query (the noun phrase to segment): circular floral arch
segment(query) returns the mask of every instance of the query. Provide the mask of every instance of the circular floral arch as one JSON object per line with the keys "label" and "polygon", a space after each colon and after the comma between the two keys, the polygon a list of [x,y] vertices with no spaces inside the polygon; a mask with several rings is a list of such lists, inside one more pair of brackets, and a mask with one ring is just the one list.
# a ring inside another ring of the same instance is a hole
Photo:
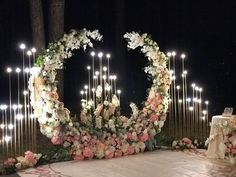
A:
{"label": "circular floral arch", "polygon": [[73,158],[77,160],[90,159],[95,157],[99,159],[117,157],[142,152],[146,149],[152,150],[155,143],[154,136],[160,132],[166,118],[166,113],[168,106],[168,92],[170,84],[169,73],[167,67],[167,57],[159,49],[158,45],[146,34],[141,35],[134,32],[125,34],[124,37],[128,42],[128,48],[133,49],[140,47],[142,52],[148,58],[149,63],[145,70],[146,73],[152,77],[152,84],[143,108],[140,111],[135,104],[131,103],[132,114],[130,118],[120,115],[118,111],[119,103],[118,105],[115,98],[109,103],[101,103],[95,108],[87,106],[81,112],[79,120],[75,121],[70,116],[70,112],[59,99],[57,91],[57,83],[56,79],[57,69],[62,69],[64,61],[72,56],[73,50],[82,48],[85,50],[87,46],[93,47],[91,40],[101,41],[102,37],[97,30],[91,31],[84,29],[79,31],[73,30],[64,36],[55,43],[51,43],[47,49],[43,51],[41,55],[38,56],[36,64],[32,69],[29,83],[29,87],[31,92],[31,101],[34,111],[34,115],[38,120],[41,132],[49,138],[54,145],[61,145],[69,151]]}

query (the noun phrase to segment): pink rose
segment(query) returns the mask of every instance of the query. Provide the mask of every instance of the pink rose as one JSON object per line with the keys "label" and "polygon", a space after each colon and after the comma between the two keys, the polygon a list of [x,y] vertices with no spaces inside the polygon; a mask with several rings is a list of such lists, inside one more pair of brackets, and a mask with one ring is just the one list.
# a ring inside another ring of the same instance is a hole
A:
{"label": "pink rose", "polygon": [[231,150],[232,154],[236,155],[236,148],[232,148]]}
{"label": "pink rose", "polygon": [[143,134],[139,135],[139,139],[141,142],[145,142],[149,139],[149,135],[146,133],[141,133]]}
{"label": "pink rose", "polygon": [[106,159],[110,159],[113,158],[114,154],[114,152],[108,149],[108,150],[105,151],[105,157]]}
{"label": "pink rose", "polygon": [[93,158],[94,154],[91,148],[87,147],[85,147],[83,151],[83,156],[89,158],[89,159]]}
{"label": "pink rose", "polygon": [[121,157],[122,155],[122,151],[120,150],[116,150],[115,153],[115,157]]}
{"label": "pink rose", "polygon": [[127,138],[128,140],[132,140],[133,138],[133,137],[132,133],[128,132],[127,134]]}
{"label": "pink rose", "polygon": [[84,160],[84,156],[81,154],[79,155],[77,155],[73,157],[74,160],[78,160],[79,161]]}
{"label": "pink rose", "polygon": [[53,136],[51,140],[51,141],[54,145],[58,145],[62,144],[62,138],[59,136]]}
{"label": "pink rose", "polygon": [[153,122],[155,122],[158,118],[157,114],[156,113],[152,113],[150,117],[150,121]]}
{"label": "pink rose", "polygon": [[192,141],[188,138],[186,137],[182,139],[182,142],[186,144],[192,144]]}
{"label": "pink rose", "polygon": [[134,154],[135,150],[133,146],[129,146],[127,152],[129,155]]}
{"label": "pink rose", "polygon": [[37,160],[35,158],[34,153],[33,153],[30,151],[26,151],[25,154],[25,158],[27,162],[28,162],[30,166],[34,166],[37,162]]}

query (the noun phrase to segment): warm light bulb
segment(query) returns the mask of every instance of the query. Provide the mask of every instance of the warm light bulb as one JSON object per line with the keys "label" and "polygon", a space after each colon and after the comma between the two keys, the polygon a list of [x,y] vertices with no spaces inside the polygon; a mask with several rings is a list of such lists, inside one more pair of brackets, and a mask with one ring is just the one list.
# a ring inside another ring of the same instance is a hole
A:
{"label": "warm light bulb", "polygon": [[99,58],[102,58],[103,57],[103,53],[101,52],[99,52],[98,55]]}
{"label": "warm light bulb", "polygon": [[90,89],[93,91],[91,92],[95,92],[95,88]]}
{"label": "warm light bulb", "polygon": [[97,79],[97,78],[96,74],[94,77],[93,75],[93,79]]}
{"label": "warm light bulb", "polygon": [[32,55],[32,53],[29,49],[29,51],[27,51],[27,55],[30,56]]}
{"label": "warm light bulb", "polygon": [[102,78],[105,80],[106,80],[107,76],[106,78],[106,74],[105,76],[104,74]]}
{"label": "warm light bulb", "polygon": [[191,106],[190,108],[189,106],[189,110],[192,111],[195,109]]}
{"label": "warm light bulb", "polygon": [[208,113],[206,112],[208,111],[204,110],[202,111],[203,115],[206,115]]}
{"label": "warm light bulb", "polygon": [[120,95],[121,94],[121,90],[117,90],[117,93]]}
{"label": "warm light bulb", "polygon": [[180,103],[182,103],[182,99],[181,99],[177,101]]}
{"label": "warm light bulb", "polygon": [[95,52],[93,51],[89,54],[94,57],[95,56]]}
{"label": "warm light bulb", "polygon": [[88,85],[86,85],[83,87],[87,90],[88,89]]}
{"label": "warm light bulb", "polygon": [[196,84],[194,82],[191,86],[194,88],[195,88]]}
{"label": "warm light bulb", "polygon": [[177,88],[178,91],[180,88],[179,84],[176,88]]}
{"label": "warm light bulb", "polygon": [[21,70],[20,68],[16,68],[15,70],[18,74],[19,72],[20,74]]}
{"label": "warm light bulb", "polygon": [[171,52],[167,52],[167,56],[170,57],[171,56]]}
{"label": "warm light bulb", "polygon": [[31,50],[34,54],[36,52],[36,48],[33,47]]}
{"label": "warm light bulb", "polygon": [[106,58],[108,58],[108,59],[112,56],[109,54],[110,53],[106,54]]}
{"label": "warm light bulb", "polygon": [[201,88],[199,88],[199,91],[202,92],[204,90]]}
{"label": "warm light bulb", "polygon": [[107,72],[105,71],[107,71],[107,67],[103,67],[103,71]]}
{"label": "warm light bulb", "polygon": [[173,57],[176,55],[176,52],[174,51],[171,53]]}
{"label": "warm light bulb", "polygon": [[12,71],[12,68],[8,67],[6,71],[9,73],[13,72]]}
{"label": "warm light bulb", "polygon": [[187,74],[187,70],[186,69],[183,73],[185,76]]}
{"label": "warm light bulb", "polygon": [[99,73],[98,71],[97,71],[95,71],[95,75],[97,75],[98,77]]}
{"label": "warm light bulb", "polygon": [[205,120],[205,116],[202,116],[202,120]]}
{"label": "warm light bulb", "polygon": [[196,85],[195,90],[198,91],[199,89],[198,85],[197,87]]}
{"label": "warm light bulb", "polygon": [[117,78],[117,76],[115,75],[113,75],[113,79],[116,80]]}
{"label": "warm light bulb", "polygon": [[0,127],[2,129],[4,129],[5,125],[3,124],[1,124]]}
{"label": "warm light bulb", "polygon": [[32,113],[30,116],[31,119],[34,119],[34,115]]}
{"label": "warm light bulb", "polygon": [[80,90],[80,94],[83,95],[84,93],[83,89],[81,92]]}
{"label": "warm light bulb", "polygon": [[10,136],[6,135],[4,139],[5,139],[6,142],[9,142],[11,138]]}
{"label": "warm light bulb", "polygon": [[184,59],[186,58],[186,55],[185,54],[181,54],[181,58]]}
{"label": "warm light bulb", "polygon": [[19,109],[23,108],[23,105],[19,104],[18,107]]}
{"label": "warm light bulb", "polygon": [[17,120],[22,120],[24,116],[21,114],[17,114],[16,117]]}
{"label": "warm light bulb", "polygon": [[27,46],[23,43],[21,43],[19,47],[20,47],[20,49],[24,50],[26,47]]}
{"label": "warm light bulb", "polygon": [[0,108],[2,110],[6,110],[8,106],[6,105],[1,105]]}
{"label": "warm light bulb", "polygon": [[14,109],[12,110],[16,110],[17,109],[17,105],[14,104],[12,108]]}
{"label": "warm light bulb", "polygon": [[25,68],[24,72],[27,73],[31,72],[30,71],[30,69],[29,68]]}
{"label": "warm light bulb", "polygon": [[187,102],[191,102],[191,98],[187,98],[186,100]]}
{"label": "warm light bulb", "polygon": [[208,105],[209,103],[209,101],[205,101],[205,104]]}
{"label": "warm light bulb", "polygon": [[89,66],[87,66],[87,70],[90,70],[92,68]]}
{"label": "warm light bulb", "polygon": [[13,124],[9,124],[8,127],[9,130],[11,130],[15,127],[14,126]]}
{"label": "warm light bulb", "polygon": [[28,93],[28,91],[24,90],[23,93],[23,95],[27,95]]}

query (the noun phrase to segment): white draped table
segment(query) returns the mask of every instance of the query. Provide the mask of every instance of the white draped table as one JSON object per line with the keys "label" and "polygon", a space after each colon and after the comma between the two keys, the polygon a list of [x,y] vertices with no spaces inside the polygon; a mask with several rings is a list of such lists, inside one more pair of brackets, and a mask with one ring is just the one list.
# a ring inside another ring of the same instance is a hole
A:
{"label": "white draped table", "polygon": [[226,117],[219,115],[212,117],[211,127],[210,131],[210,135],[207,141],[209,142],[208,147],[206,154],[208,158],[215,158],[224,159],[225,157],[225,153],[224,136],[228,134],[232,129],[233,128],[235,128],[236,124],[236,116]]}

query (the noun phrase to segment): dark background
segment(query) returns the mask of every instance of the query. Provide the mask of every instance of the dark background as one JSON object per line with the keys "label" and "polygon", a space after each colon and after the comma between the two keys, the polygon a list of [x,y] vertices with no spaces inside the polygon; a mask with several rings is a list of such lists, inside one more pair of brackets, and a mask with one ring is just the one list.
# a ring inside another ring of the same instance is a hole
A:
{"label": "dark background", "polygon": [[[233,106],[236,110],[236,90],[235,92],[236,80],[235,62],[236,54],[236,3],[234,0],[222,1],[207,1],[201,0],[195,1],[183,0],[175,1],[173,0],[123,1],[117,5],[116,1],[106,0],[101,0],[97,1],[93,0],[66,0],[65,17],[65,31],[67,32],[72,28],[79,29],[83,28],[92,29],[99,29],[104,36],[103,44],[99,43],[95,45],[96,49],[110,52],[112,55],[112,70],[118,74],[118,83],[123,92],[122,95],[123,109],[126,113],[127,104],[132,100],[135,102],[141,102],[146,96],[145,91],[149,84],[144,73],[142,71],[146,61],[139,52],[126,52],[126,41],[121,42],[121,32],[130,31],[135,31],[146,32],[152,35],[153,39],[158,43],[162,51],[176,50],[177,54],[185,52],[187,56],[187,66],[189,74],[188,80],[190,85],[193,81],[202,86],[204,98],[210,100],[210,112],[213,114],[221,114],[225,106]],[[21,64],[21,54],[18,48],[19,43],[23,41],[29,46],[32,46],[31,39],[31,31],[28,1],[24,0],[1,0],[0,7],[0,103],[6,102],[8,98],[8,88],[7,75],[4,70],[8,66],[16,67]],[[89,52],[78,51],[73,59],[67,62],[65,66],[65,104],[75,112],[79,112],[79,101],[80,97],[79,92],[86,80],[87,75],[85,67],[89,62]],[[46,5],[47,6],[46,0],[44,0],[44,7],[47,15]]]}

